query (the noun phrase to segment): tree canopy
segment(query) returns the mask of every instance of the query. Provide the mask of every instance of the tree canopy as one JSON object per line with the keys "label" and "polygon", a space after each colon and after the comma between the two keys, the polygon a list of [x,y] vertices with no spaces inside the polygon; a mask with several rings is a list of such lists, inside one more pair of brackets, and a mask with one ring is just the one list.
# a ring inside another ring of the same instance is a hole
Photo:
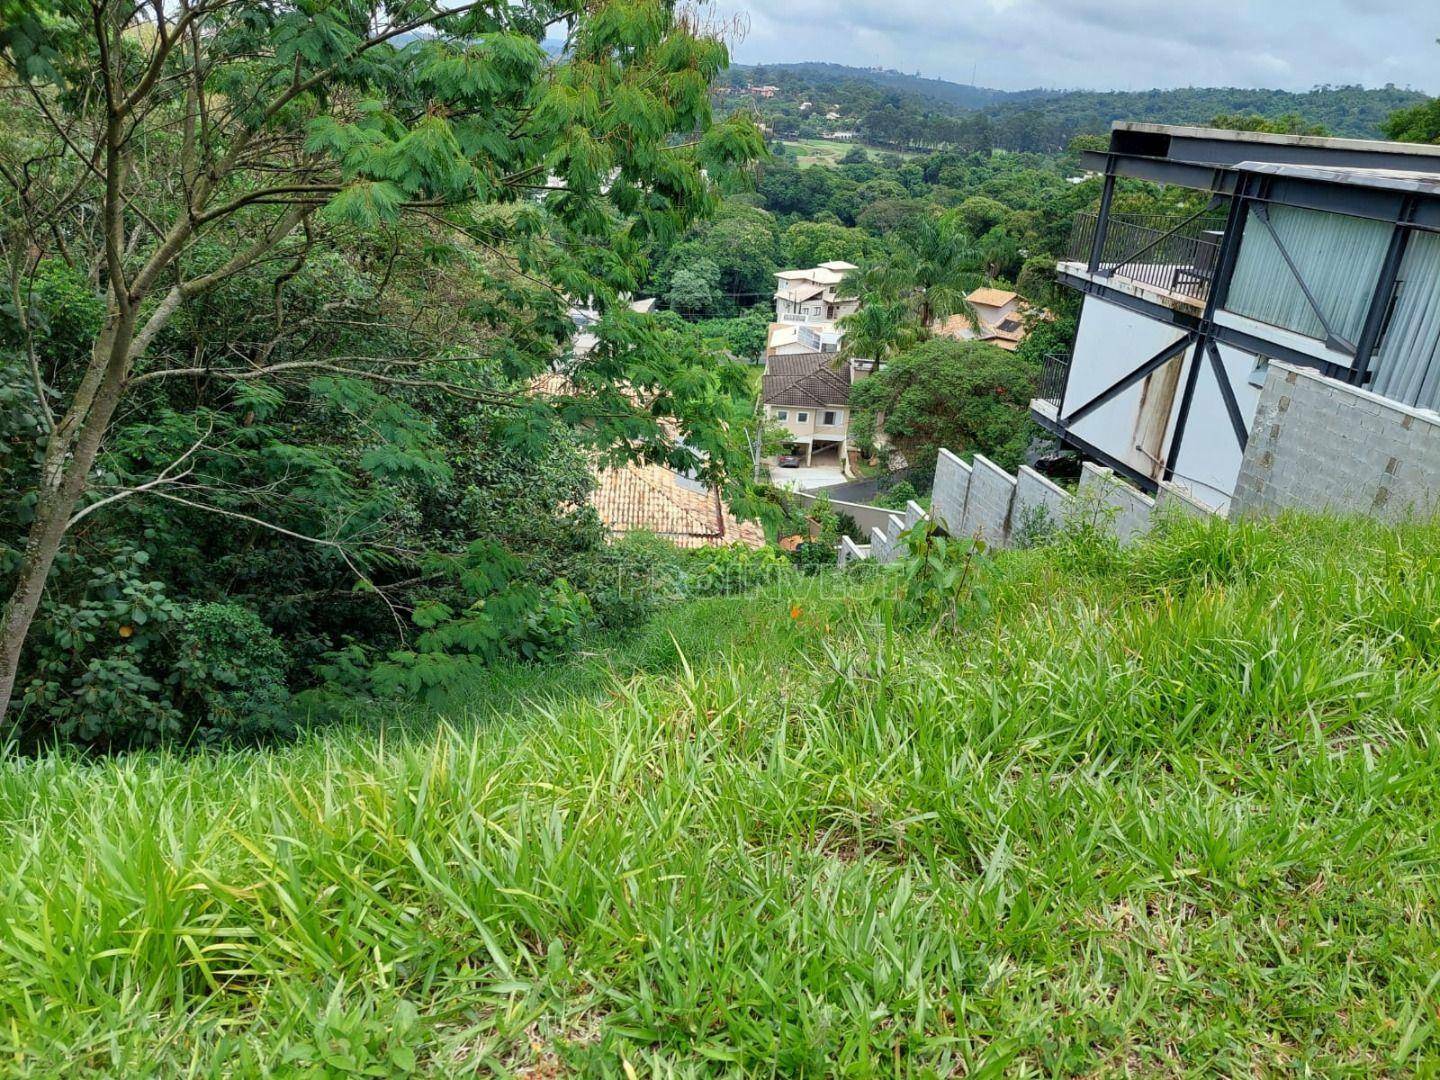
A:
{"label": "tree canopy", "polygon": [[[249,581],[270,628],[309,619],[304,648],[337,676],[362,672],[413,692],[446,680],[464,666],[564,631],[534,621],[585,608],[562,584],[526,585],[525,544],[493,517],[524,524],[523,496],[556,525],[583,494],[575,464],[550,471],[547,454],[645,455],[723,481],[739,458],[725,427],[746,381],[689,336],[631,314],[620,299],[643,283],[653,246],[674,241],[715,204],[714,189],[763,151],[757,130],[742,116],[711,122],[707,86],[728,61],[723,42],[664,0],[445,3],[315,0],[298,8],[252,0],[159,0],[155,3],[7,0],[0,50],[15,79],[0,99],[0,226],[6,269],[3,474],[18,497],[0,530],[0,575],[9,590],[0,635],[0,716],[23,669],[27,716],[104,713],[97,701],[125,699],[138,728],[173,735],[208,709],[156,679],[185,639],[185,603],[225,592],[202,568],[238,558],[227,584]],[[595,347],[565,370],[562,394],[532,396],[529,381],[553,372],[574,329],[566,309],[580,299],[602,310]],[[276,606],[278,586],[301,595],[355,597],[342,617]],[[242,609],[204,641],[256,632]],[[294,567],[289,580],[269,576],[278,549]],[[225,679],[211,671],[202,697],[224,694]],[[551,33],[564,37],[557,56],[540,47]]]}

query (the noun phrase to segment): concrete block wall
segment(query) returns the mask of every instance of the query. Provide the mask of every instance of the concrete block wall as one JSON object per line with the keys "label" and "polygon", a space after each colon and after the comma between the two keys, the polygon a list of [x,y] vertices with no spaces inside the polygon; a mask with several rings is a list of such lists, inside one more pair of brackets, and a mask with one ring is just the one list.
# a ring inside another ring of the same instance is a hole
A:
{"label": "concrete block wall", "polygon": [[[953,536],[979,536],[992,546],[1003,547],[1022,539],[1022,533],[1031,527],[1060,528],[1080,522],[1090,512],[1111,527],[1121,542],[1128,542],[1146,533],[1152,526],[1157,510],[1207,516],[1213,512],[1176,485],[1162,484],[1158,498],[1152,498],[1115,476],[1111,470],[1086,463],[1082,472],[1079,497],[1072,495],[1027,466],[1013,476],[979,454],[971,467],[946,450],[941,452],[937,465],[930,515]],[[904,554],[899,535],[926,516],[924,509],[911,501],[903,514],[890,514],[887,527],[872,529],[870,549],[841,550],[841,565],[867,555],[881,562],[894,562]]]}
{"label": "concrete block wall", "polygon": [[1110,510],[1110,523],[1117,537],[1124,544],[1150,530],[1156,500],[1116,477],[1112,470],[1085,461],[1082,467],[1080,490],[1082,502],[1091,501]]}
{"label": "concrete block wall", "polygon": [[1232,502],[1232,515],[1268,515],[1291,509],[1367,515],[1389,520],[1431,515],[1440,509],[1440,415],[1395,402],[1308,370],[1272,360],[1242,463]]}
{"label": "concrete block wall", "polygon": [[971,467],[948,450],[942,449],[938,456],[931,503],[931,513],[935,520],[954,535],[960,535],[972,472]]}
{"label": "concrete block wall", "polygon": [[838,565],[842,569],[853,562],[865,559],[870,557],[870,551],[868,547],[858,545],[848,536],[842,536],[839,547],[839,556]]}
{"label": "concrete block wall", "polygon": [[1014,501],[1010,513],[1012,538],[1027,529],[1058,528],[1065,522],[1072,512],[1074,497],[1029,466],[1022,466],[1017,474]]}
{"label": "concrete block wall", "polygon": [[960,531],[960,535],[977,536],[992,546],[1003,546],[1009,538],[1011,527],[1011,511],[1018,480],[979,453],[973,460],[968,493]]}

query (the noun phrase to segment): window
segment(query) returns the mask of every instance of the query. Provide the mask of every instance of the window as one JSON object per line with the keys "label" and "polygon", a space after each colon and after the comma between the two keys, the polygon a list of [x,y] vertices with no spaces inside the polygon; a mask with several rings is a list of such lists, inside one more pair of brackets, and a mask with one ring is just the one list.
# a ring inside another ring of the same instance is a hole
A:
{"label": "window", "polygon": [[1388,398],[1427,409],[1440,409],[1440,235],[1415,231],[1410,238],[1402,264],[1390,315],[1374,366],[1374,380],[1369,389]]}
{"label": "window", "polygon": [[788,410],[778,410],[775,414],[776,419],[783,422],[788,420]]}
{"label": "window", "polygon": [[837,413],[834,411],[825,411],[822,416],[822,425],[828,427],[836,426],[838,422]]}
{"label": "window", "polygon": [[[1336,334],[1354,344],[1361,333],[1376,282],[1390,242],[1393,226],[1388,223],[1275,204],[1269,208],[1270,224],[1284,247],[1283,253],[1255,210],[1249,211],[1225,306],[1232,312],[1321,340],[1327,339],[1326,321]],[[1315,299],[1316,305],[1311,305],[1285,258],[1287,252]],[[1314,306],[1324,313],[1323,321]]]}
{"label": "window", "polygon": [[809,417],[808,412],[802,412],[797,412],[796,419],[798,423],[804,423],[808,421]]}

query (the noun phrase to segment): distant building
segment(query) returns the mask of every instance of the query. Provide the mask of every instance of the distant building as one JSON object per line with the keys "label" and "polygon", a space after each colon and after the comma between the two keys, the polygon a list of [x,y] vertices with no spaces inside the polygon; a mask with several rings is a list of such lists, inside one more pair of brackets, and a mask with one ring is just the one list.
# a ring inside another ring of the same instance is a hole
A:
{"label": "distant building", "polygon": [[776,307],[776,321],[783,323],[833,323],[859,309],[860,301],[843,285],[847,274],[857,269],[856,265],[843,261],[830,261],[812,269],[782,271],[776,274],[778,281],[774,296]]}
{"label": "distant building", "polygon": [[934,326],[935,335],[961,340],[979,340],[988,342],[1008,351],[1015,351],[1026,336],[1024,317],[1028,310],[1027,302],[1015,292],[993,288],[980,288],[970,293],[966,298],[978,319],[978,324],[965,313],[956,314]]}
{"label": "distant building", "polygon": [[[739,520],[715,489],[694,478],[661,465],[637,462],[602,467],[597,460],[592,466],[595,487],[588,500],[609,535],[615,539],[631,532],[648,532],[668,540],[683,549],[738,544],[759,548],[766,544],[764,529],[758,523]],[[554,373],[537,377],[530,382],[531,393],[540,398],[562,398],[574,393],[574,386],[568,376]],[[667,434],[673,439],[679,439],[676,430],[667,424]],[[626,390],[631,400],[639,400],[635,392]]]}
{"label": "distant building", "polygon": [[810,353],[834,354],[839,352],[845,332],[837,326],[826,324],[772,323],[769,328],[765,357],[781,355],[798,355]]}

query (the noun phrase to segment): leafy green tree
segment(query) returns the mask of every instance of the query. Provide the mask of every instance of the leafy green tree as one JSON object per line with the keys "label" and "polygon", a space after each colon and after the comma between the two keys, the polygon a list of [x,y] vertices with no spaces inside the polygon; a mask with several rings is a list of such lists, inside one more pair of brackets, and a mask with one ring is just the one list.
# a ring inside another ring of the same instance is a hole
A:
{"label": "leafy green tree", "polygon": [[698,225],[689,237],[669,249],[658,277],[668,295],[671,280],[684,271],[693,270],[702,262],[715,270],[714,285],[724,303],[710,306],[709,311],[747,306],[773,295],[775,274],[780,260],[778,230],[773,215],[762,209],[727,201],[712,218]]}
{"label": "leafy green tree", "polygon": [[1011,213],[1010,208],[996,199],[980,195],[976,195],[966,199],[955,209],[955,216],[959,223],[971,236],[980,237],[1005,220]]}
{"label": "leafy green tree", "polygon": [[855,436],[862,445],[873,445],[882,432],[920,470],[932,469],[942,446],[956,453],[981,452],[1006,469],[1018,468],[1035,430],[1028,411],[1039,368],[1026,360],[987,343],[938,338],[901,353],[880,371],[852,386],[851,403],[855,411]]}
{"label": "leafy green tree", "polygon": [[878,246],[874,239],[862,230],[826,223],[803,221],[791,225],[784,234],[783,243],[786,265],[791,268],[809,268],[828,261],[844,261],[857,264],[879,253]]}
{"label": "leafy green tree", "polygon": [[701,257],[688,266],[677,269],[672,278],[665,299],[672,310],[687,313],[715,313],[723,305],[725,298],[719,287],[720,271],[712,261]]}
{"label": "leafy green tree", "polygon": [[1296,112],[1289,112],[1273,117],[1268,117],[1255,114],[1221,114],[1212,118],[1207,126],[1228,130],[1277,134],[1312,136],[1327,136],[1332,134],[1325,125],[1311,122]]}
{"label": "leafy green tree", "polygon": [[[512,377],[545,371],[567,333],[566,296],[594,297],[605,307],[641,283],[646,247],[677,237],[712,201],[710,185],[763,152],[758,132],[743,117],[713,125],[705,88],[727,60],[723,43],[696,31],[666,0],[536,0],[512,4],[317,0],[300,8],[248,0],[192,0],[141,8],[108,0],[10,0],[0,50],[17,86],[4,92],[13,137],[2,140],[8,296],[26,298],[39,265],[57,257],[97,284],[106,317],[77,362],[42,356],[37,321],[18,311],[19,363],[41,426],[39,459],[21,471],[22,528],[3,563],[10,594],[0,626],[0,717],[6,714],[28,634],[69,532],[126,502],[183,499],[187,510],[285,531],[296,542],[353,558],[391,531],[383,498],[359,519],[325,515],[309,533],[268,517],[261,488],[244,511],[169,490],[218,432],[244,446],[247,418],[261,416],[287,379],[332,377],[331,397],[369,388],[352,406],[386,421],[391,437],[355,462],[384,486],[440,473],[413,433],[425,428],[410,405],[391,405],[392,391],[429,389],[504,404],[536,443],[588,416],[601,418],[594,435],[719,473],[728,459],[715,379],[679,371],[711,363],[693,349],[665,357],[673,341],[634,320],[609,319],[574,400],[557,407],[472,385],[463,360],[400,332],[382,353],[297,351],[282,370],[267,337],[196,358],[165,348],[167,337],[188,320],[199,326],[218,290],[247,273],[263,275],[285,344],[297,335],[285,319],[286,285],[316,256],[349,237],[379,290],[406,229],[426,231],[432,260],[472,257],[493,285],[468,314],[478,324],[507,327],[486,356]],[[116,416],[168,426],[177,456],[114,484],[107,440]],[[227,389],[214,406],[161,390],[197,380]],[[550,61],[539,42],[556,26],[566,34],[559,56]],[[679,418],[686,448],[669,445],[661,419]],[[620,387],[648,399],[638,409]],[[290,486],[294,471],[269,483]]]}
{"label": "leafy green tree", "polygon": [[1440,144],[1440,97],[1393,113],[1382,125],[1383,132],[1387,138],[1403,142]]}

